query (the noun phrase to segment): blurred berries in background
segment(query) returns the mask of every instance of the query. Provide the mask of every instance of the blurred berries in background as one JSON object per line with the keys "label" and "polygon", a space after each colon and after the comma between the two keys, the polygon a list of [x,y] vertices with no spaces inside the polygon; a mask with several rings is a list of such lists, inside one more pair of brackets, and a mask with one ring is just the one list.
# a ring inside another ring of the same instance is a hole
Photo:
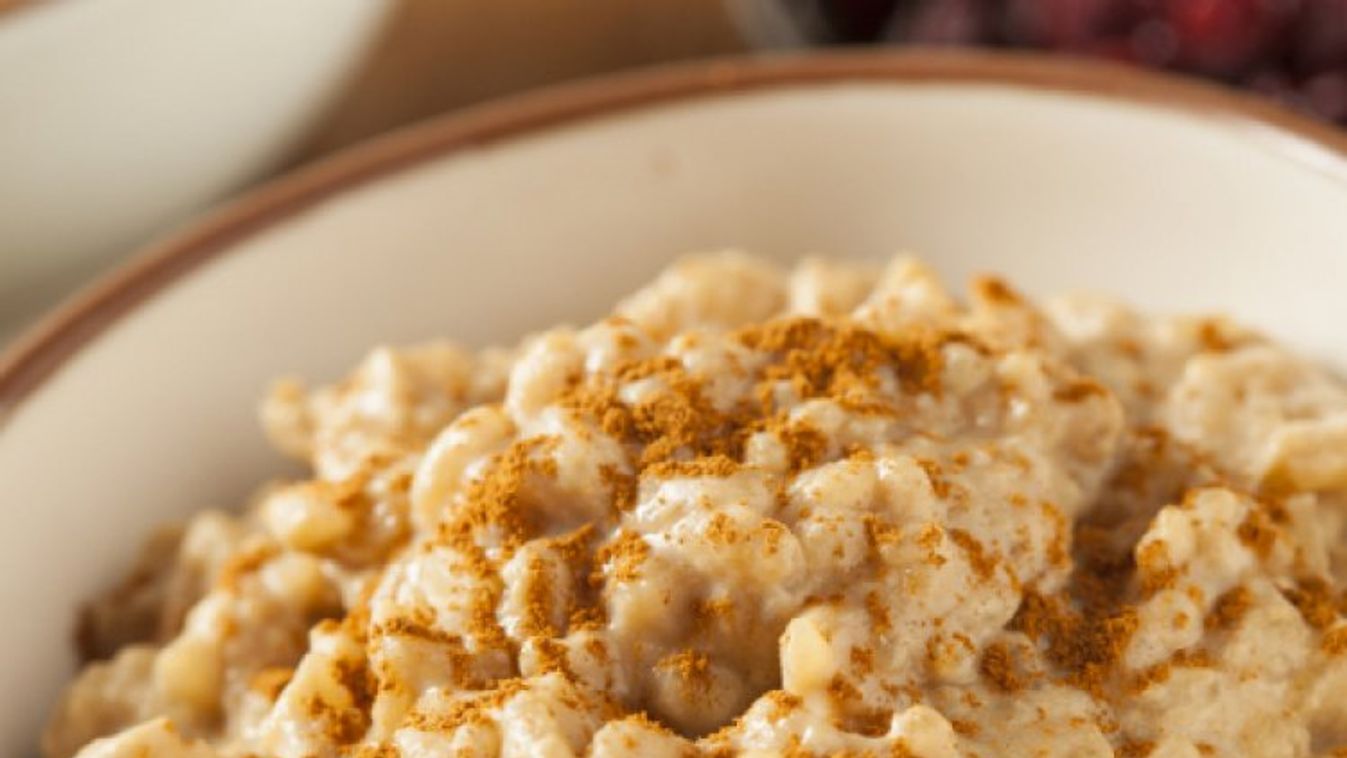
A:
{"label": "blurred berries in background", "polygon": [[1347,124],[1347,0],[783,0],[795,17],[804,23],[811,41],[830,44],[907,43],[1046,49],[1196,74],[1262,92],[1323,118]]}

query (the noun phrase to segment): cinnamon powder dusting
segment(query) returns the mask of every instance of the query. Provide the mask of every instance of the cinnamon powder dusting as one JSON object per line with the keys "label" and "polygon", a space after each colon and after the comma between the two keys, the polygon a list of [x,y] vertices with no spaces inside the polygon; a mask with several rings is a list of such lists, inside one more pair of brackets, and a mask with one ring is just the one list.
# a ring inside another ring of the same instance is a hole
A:
{"label": "cinnamon powder dusting", "polygon": [[1026,592],[1020,609],[1010,625],[1011,629],[1021,631],[1045,644],[1045,657],[1064,672],[1067,683],[1101,696],[1139,623],[1135,609],[1123,607],[1110,611],[1083,612],[1075,607],[1069,599],[1041,595],[1032,589]]}
{"label": "cinnamon powder dusting", "polygon": [[1334,597],[1332,589],[1324,579],[1315,577],[1302,580],[1292,587],[1283,590],[1283,594],[1299,611],[1308,624],[1318,630],[1324,630],[1333,624],[1338,618],[1340,610],[1338,599]]}
{"label": "cinnamon powder dusting", "polygon": [[283,689],[290,681],[294,673],[294,669],[287,667],[266,667],[255,673],[249,681],[249,688],[253,691],[258,693],[268,700],[275,701]]}
{"label": "cinnamon powder dusting", "polygon": [[[595,556],[595,567],[609,566],[608,572],[612,579],[619,582],[630,582],[639,579],[640,569],[651,552],[647,542],[637,533],[623,530],[615,540],[599,549]],[[603,577],[596,574],[596,579],[601,582]]]}
{"label": "cinnamon powder dusting", "polygon": [[984,581],[990,580],[994,575],[997,564],[996,558],[975,538],[967,531],[955,528],[948,531],[951,540],[964,550],[975,575],[980,579]]}
{"label": "cinnamon powder dusting", "polygon": [[1347,654],[1347,625],[1341,625],[1325,632],[1322,638],[1320,647],[1326,653],[1330,655],[1340,655]]}
{"label": "cinnamon powder dusting", "polygon": [[1245,586],[1241,585],[1230,590],[1218,597],[1211,611],[1205,620],[1206,629],[1226,631],[1237,628],[1253,602],[1252,594]]}
{"label": "cinnamon powder dusting", "polygon": [[708,690],[711,685],[710,658],[703,652],[689,649],[679,651],[663,658],[656,664],[657,668],[674,672],[681,682],[692,689],[703,691]]}
{"label": "cinnamon powder dusting", "polygon": [[1277,539],[1277,530],[1268,514],[1264,509],[1255,507],[1251,509],[1245,519],[1239,526],[1237,530],[1238,538],[1258,556],[1265,559],[1270,555]]}
{"label": "cinnamon powder dusting", "polygon": [[1026,686],[1027,681],[1017,670],[1013,655],[1009,645],[1003,642],[995,642],[985,647],[979,665],[979,672],[999,690],[1006,693],[1017,693]]}

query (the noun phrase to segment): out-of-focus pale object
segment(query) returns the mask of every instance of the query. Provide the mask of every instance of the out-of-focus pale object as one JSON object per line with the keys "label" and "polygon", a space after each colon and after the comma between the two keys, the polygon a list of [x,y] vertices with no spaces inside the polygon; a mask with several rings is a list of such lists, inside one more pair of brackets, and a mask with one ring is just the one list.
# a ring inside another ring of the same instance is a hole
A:
{"label": "out-of-focus pale object", "polygon": [[0,13],[0,322],[32,308],[104,256],[120,252],[274,167],[322,112],[377,30],[391,0],[47,0]]}

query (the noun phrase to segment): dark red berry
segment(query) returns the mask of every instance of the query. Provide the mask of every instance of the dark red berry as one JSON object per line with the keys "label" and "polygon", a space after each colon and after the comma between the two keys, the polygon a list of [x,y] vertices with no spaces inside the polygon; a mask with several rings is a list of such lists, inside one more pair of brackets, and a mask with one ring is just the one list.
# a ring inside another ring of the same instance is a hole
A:
{"label": "dark red berry", "polygon": [[1347,0],[1304,0],[1303,7],[1295,24],[1290,41],[1294,66],[1301,74],[1311,74],[1347,65]]}
{"label": "dark red berry", "polygon": [[779,0],[793,11],[801,12],[817,42],[884,40],[930,44],[986,45],[1050,49],[1205,75],[1243,86],[1310,113],[1347,124],[1347,0]]}
{"label": "dark red berry", "polygon": [[1276,44],[1285,34],[1295,15],[1297,3],[1286,0],[1167,0],[1164,9],[1164,19],[1173,29],[1177,43],[1177,64],[1195,71],[1220,76],[1237,76],[1250,70],[1274,51]]}
{"label": "dark red berry", "polygon": [[1126,4],[1115,0],[1006,0],[1006,33],[1010,42],[1071,50],[1082,50],[1099,42],[1101,37],[1114,30],[1126,9]]}

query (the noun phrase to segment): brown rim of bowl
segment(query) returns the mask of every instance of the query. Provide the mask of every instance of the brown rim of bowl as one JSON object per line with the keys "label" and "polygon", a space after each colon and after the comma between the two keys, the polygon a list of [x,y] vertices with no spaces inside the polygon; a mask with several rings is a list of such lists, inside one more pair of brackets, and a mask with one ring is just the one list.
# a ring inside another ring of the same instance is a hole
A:
{"label": "brown rim of bowl", "polygon": [[347,189],[397,172],[428,158],[598,116],[674,101],[771,87],[863,81],[887,81],[920,84],[963,83],[1002,85],[1115,99],[1202,116],[1241,121],[1306,140],[1347,160],[1347,132],[1289,111],[1268,100],[1210,84],[1118,65],[1028,53],[909,50],[869,52],[836,52],[732,58],[669,65],[548,88],[437,117],[372,140],[261,186],[149,247],[63,302],[0,354],[0,429],[21,401],[117,319],[244,238]]}

